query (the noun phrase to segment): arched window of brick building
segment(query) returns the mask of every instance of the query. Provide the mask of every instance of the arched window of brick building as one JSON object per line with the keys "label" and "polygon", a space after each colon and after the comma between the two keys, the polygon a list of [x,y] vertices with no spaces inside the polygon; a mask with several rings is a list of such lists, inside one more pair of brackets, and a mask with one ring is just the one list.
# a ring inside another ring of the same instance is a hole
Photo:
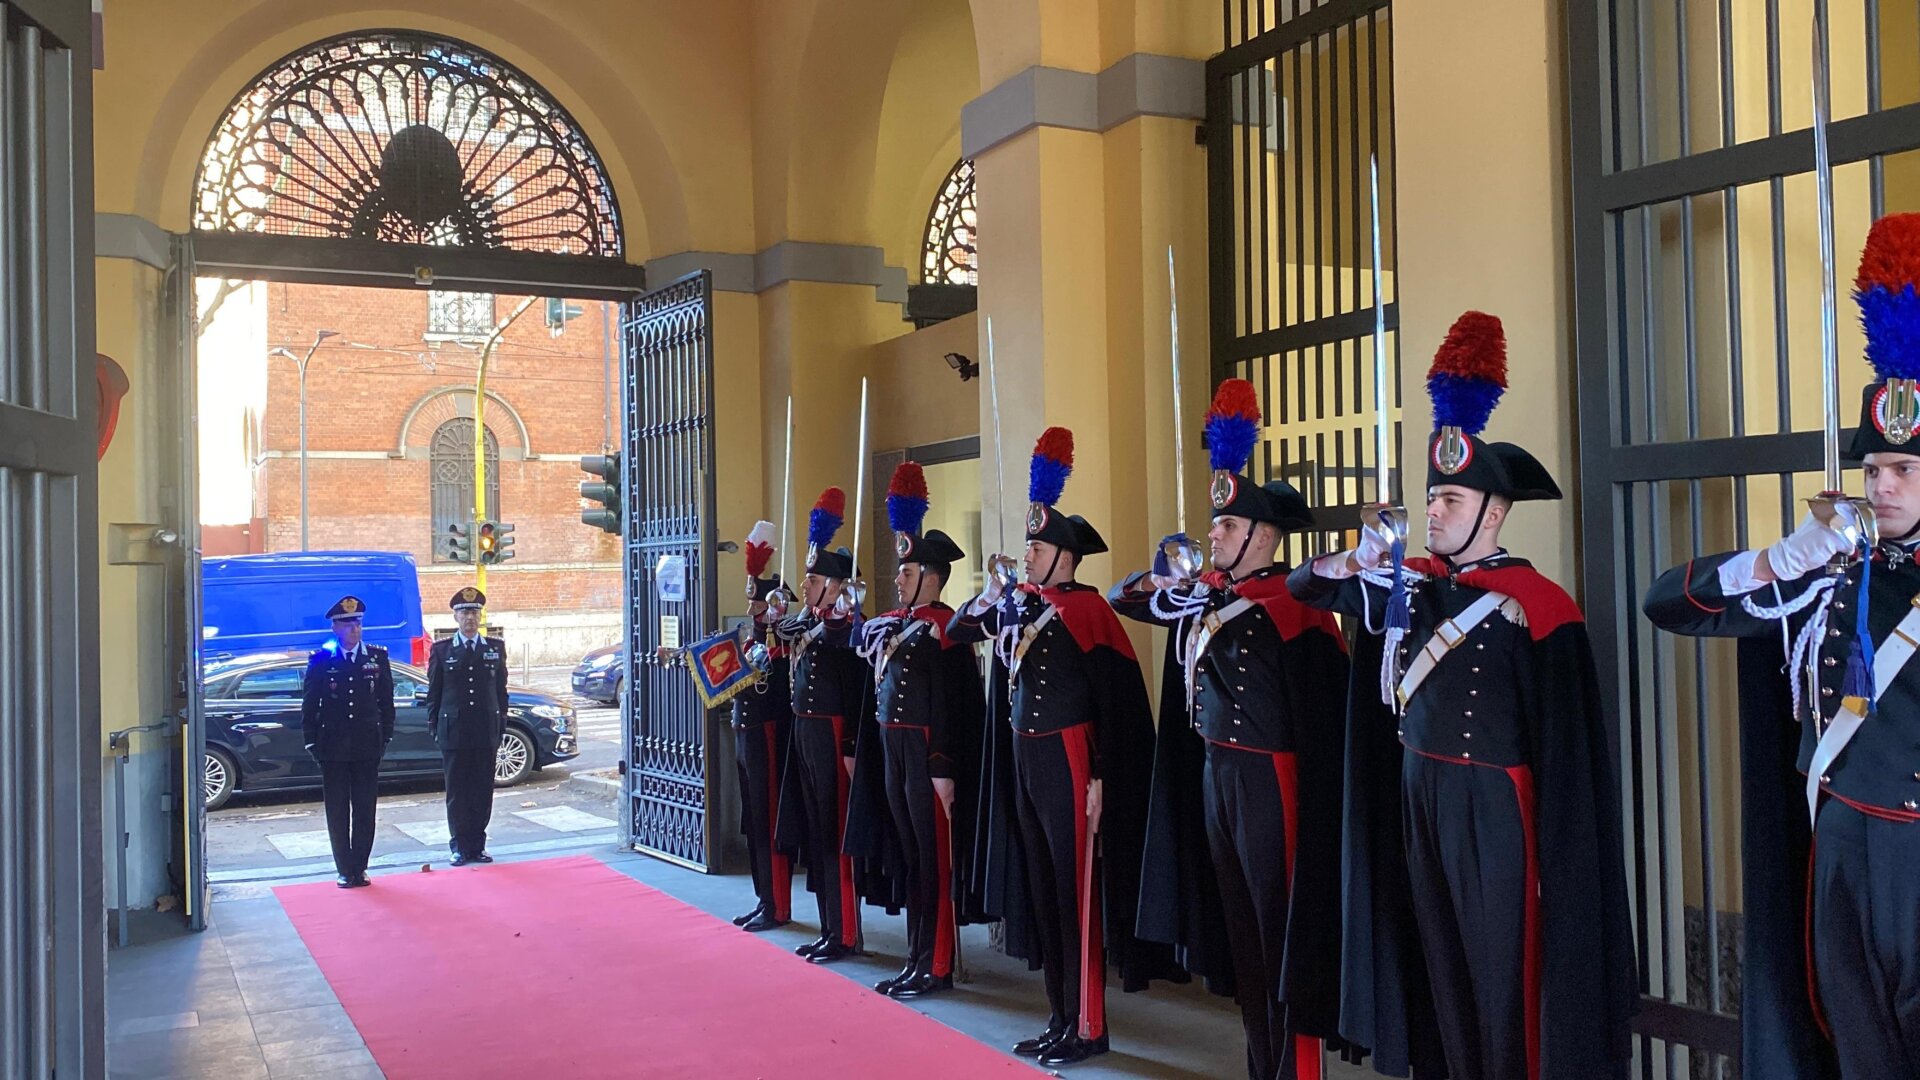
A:
{"label": "arched window of brick building", "polygon": [[[472,517],[474,486],[474,420],[470,417],[456,417],[445,421],[436,428],[431,443],[431,485],[432,533],[429,539],[433,562],[447,562],[446,543],[450,524],[469,522]],[[485,432],[485,450],[487,457],[487,479],[486,508],[488,518],[501,518],[500,493],[499,446],[495,435],[489,427]]]}
{"label": "arched window of brick building", "polygon": [[956,164],[943,183],[929,214],[923,250],[923,285],[977,285],[977,260],[976,256],[977,218],[974,162],[963,159]]}

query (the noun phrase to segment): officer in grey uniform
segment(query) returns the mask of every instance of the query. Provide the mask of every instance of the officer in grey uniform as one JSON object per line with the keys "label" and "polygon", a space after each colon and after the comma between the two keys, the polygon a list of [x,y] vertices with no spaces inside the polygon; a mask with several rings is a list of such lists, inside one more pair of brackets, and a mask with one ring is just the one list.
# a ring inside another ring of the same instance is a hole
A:
{"label": "officer in grey uniform", "polygon": [[486,595],[470,585],[456,592],[449,602],[459,626],[454,636],[436,641],[431,650],[427,704],[429,727],[442,754],[452,866],[494,861],[485,849],[486,832],[491,816],[496,757],[504,732],[508,703],[506,656],[503,639],[480,636],[480,623]]}
{"label": "officer in grey uniform", "polygon": [[311,654],[303,683],[302,741],[321,769],[325,811],[339,888],[370,885],[366,870],[373,844],[379,763],[394,733],[395,713],[391,668],[385,648],[361,641],[365,605],[358,597],[345,596],[327,611],[336,638]]}

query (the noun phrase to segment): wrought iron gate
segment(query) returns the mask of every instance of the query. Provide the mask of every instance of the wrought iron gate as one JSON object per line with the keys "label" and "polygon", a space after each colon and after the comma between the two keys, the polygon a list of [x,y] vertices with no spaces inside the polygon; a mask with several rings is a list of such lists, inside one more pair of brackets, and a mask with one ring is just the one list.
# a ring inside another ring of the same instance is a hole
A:
{"label": "wrought iron gate", "polygon": [[[661,644],[689,644],[717,630],[717,582],[713,572],[715,485],[712,417],[711,278],[703,270],[630,302],[623,314],[623,408],[625,419],[623,490],[625,568],[628,584],[625,616],[626,668],[622,712],[625,743],[623,840],[639,850],[697,869],[712,869],[716,857],[709,783],[725,786],[724,771],[713,767],[714,752],[726,749],[708,737],[710,721],[685,670],[653,661]],[[657,573],[663,559],[683,560],[683,600],[664,599]]]}
{"label": "wrought iron gate", "polygon": [[1257,386],[1266,426],[1250,470],[1260,477],[1286,479],[1305,494],[1328,530],[1288,540],[1284,557],[1297,562],[1311,543],[1318,552],[1358,523],[1359,507],[1380,497],[1373,489],[1375,304],[1383,303],[1391,370],[1389,396],[1398,445],[1398,305],[1373,294],[1369,159],[1377,153],[1380,165],[1383,292],[1394,292],[1391,28],[1389,0],[1223,0],[1226,49],[1206,63],[1211,346],[1213,378],[1244,377]]}
{"label": "wrought iron gate", "polygon": [[[1811,33],[1806,4],[1645,0],[1575,0],[1568,8],[1584,596],[1605,692],[1621,719],[1629,856],[1645,1002],[1637,1042],[1642,1076],[1728,1076],[1739,1070],[1742,893],[1738,726],[1732,643],[1679,640],[1654,633],[1638,612],[1641,595],[1657,572],[1696,554],[1766,543],[1790,527],[1821,483],[1818,268],[1810,111]],[[1920,146],[1920,92],[1882,67],[1882,38],[1892,70],[1911,72],[1916,47],[1912,6],[1850,0],[1834,3],[1830,26],[1838,247],[1846,260],[1893,191],[1908,209],[1916,204],[1914,147]],[[1852,318],[1842,318],[1843,403],[1867,377]]]}
{"label": "wrought iron gate", "polygon": [[0,1074],[8,1077],[97,1076],[104,1074],[105,965],[100,780],[99,624],[96,459],[97,444],[94,332],[91,85],[89,10],[84,0],[6,0],[0,3],[0,518]]}

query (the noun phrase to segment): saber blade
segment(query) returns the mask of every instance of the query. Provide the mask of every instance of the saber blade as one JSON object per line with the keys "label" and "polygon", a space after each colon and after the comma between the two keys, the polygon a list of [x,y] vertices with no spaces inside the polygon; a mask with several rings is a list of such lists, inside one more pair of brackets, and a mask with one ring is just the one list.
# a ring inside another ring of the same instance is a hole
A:
{"label": "saber blade", "polygon": [[792,588],[789,559],[788,530],[791,518],[793,419],[793,399],[790,393],[787,398],[785,438],[785,476],[783,484],[783,507],[781,519],[780,550],[780,563],[781,583],[783,588]]}
{"label": "saber blade", "polygon": [[995,489],[998,511],[995,516],[998,524],[999,540],[997,551],[1002,554],[1006,553],[1004,456],[1001,423],[1000,399],[998,394],[992,319],[989,315],[986,320],[988,378],[991,415],[993,426],[993,459],[995,475]]}
{"label": "saber blade", "polygon": [[1373,351],[1374,355],[1374,400],[1376,415],[1376,454],[1375,471],[1376,499],[1382,505],[1398,504],[1389,488],[1391,449],[1391,421],[1388,390],[1389,362],[1386,345],[1385,304],[1383,277],[1378,158],[1374,154],[1370,159],[1372,246],[1372,278],[1374,317]]}
{"label": "saber blade", "polygon": [[1821,362],[1822,394],[1825,418],[1824,437],[1825,491],[1841,492],[1840,425],[1837,343],[1837,297],[1835,259],[1833,177],[1827,130],[1830,119],[1828,52],[1825,27],[1826,2],[1816,0],[1812,38],[1812,71],[1813,125],[1819,247],[1821,263]]}
{"label": "saber blade", "polygon": [[1177,282],[1175,274],[1174,249],[1169,244],[1168,252],[1172,385],[1176,511],[1175,533],[1184,533],[1188,521],[1186,502],[1182,396],[1179,327],[1177,303]]}

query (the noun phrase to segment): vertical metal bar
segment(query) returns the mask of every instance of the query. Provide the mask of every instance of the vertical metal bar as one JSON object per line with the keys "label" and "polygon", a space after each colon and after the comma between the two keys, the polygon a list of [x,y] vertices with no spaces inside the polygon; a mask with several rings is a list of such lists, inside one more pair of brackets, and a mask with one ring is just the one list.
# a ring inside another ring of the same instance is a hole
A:
{"label": "vertical metal bar", "polygon": [[44,72],[40,28],[29,24],[20,28],[14,65],[20,79],[17,90],[20,113],[18,130],[24,159],[18,192],[23,215],[20,238],[25,269],[21,284],[26,287],[26,295],[18,299],[22,324],[21,352],[16,358],[22,369],[17,387],[25,404],[34,409],[47,409],[49,359],[46,346],[47,284],[44,275],[46,265],[46,196],[44,168],[46,142]]}
{"label": "vertical metal bar", "polygon": [[[23,820],[23,786],[12,779],[22,776],[21,734],[32,721],[26,710],[26,682],[21,661],[28,636],[24,624],[25,607],[21,593],[24,576],[24,558],[0,559],[0,773],[11,780],[0,786],[0,819],[11,822]],[[9,1077],[27,1074],[26,1000],[23,990],[25,980],[14,975],[25,971],[29,954],[24,939],[25,890],[27,886],[20,830],[0,827],[0,974],[0,1044],[0,1061]],[[11,552],[21,551],[25,520],[14,470],[0,465],[0,546]],[[12,185],[0,191],[1,209],[11,212]]]}
{"label": "vertical metal bar", "polygon": [[[1883,106],[1882,77],[1882,52],[1880,10],[1879,0],[1865,0],[1864,41],[1867,107],[1868,113],[1879,112]],[[1877,219],[1884,214],[1885,194],[1884,155],[1876,153],[1869,159],[1870,187],[1870,217]]]}

